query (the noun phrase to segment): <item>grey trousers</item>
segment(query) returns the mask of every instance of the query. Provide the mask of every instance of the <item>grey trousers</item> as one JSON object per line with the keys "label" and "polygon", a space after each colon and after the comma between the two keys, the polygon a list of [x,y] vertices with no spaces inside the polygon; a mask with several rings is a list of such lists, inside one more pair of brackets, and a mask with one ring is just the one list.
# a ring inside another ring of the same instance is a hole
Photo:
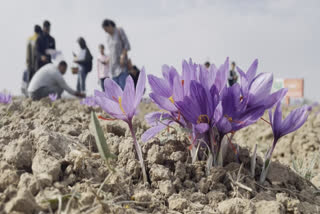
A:
{"label": "grey trousers", "polygon": [[64,90],[62,88],[56,87],[41,87],[35,91],[30,93],[29,95],[32,99],[33,100],[39,100],[45,97],[48,97],[50,93],[51,94],[57,94],[58,98],[61,98],[61,94],[62,94]]}

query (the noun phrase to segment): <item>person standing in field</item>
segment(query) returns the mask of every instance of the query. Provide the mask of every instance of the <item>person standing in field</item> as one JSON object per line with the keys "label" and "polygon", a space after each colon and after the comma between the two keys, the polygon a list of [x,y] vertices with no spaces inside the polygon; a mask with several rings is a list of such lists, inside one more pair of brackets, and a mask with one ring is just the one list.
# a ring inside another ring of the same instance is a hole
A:
{"label": "person standing in field", "polygon": [[129,41],[125,32],[122,28],[116,27],[116,24],[112,20],[106,19],[102,22],[102,27],[108,35],[107,42],[110,54],[109,55],[110,59],[109,61],[110,73],[113,80],[123,89],[124,89],[127,76],[129,75],[127,70],[128,58],[128,52],[131,49]]}
{"label": "person standing in field", "polygon": [[208,61],[207,60],[204,64],[204,65],[208,70],[210,67],[210,62]]}
{"label": "person standing in field", "polygon": [[51,58],[50,51],[55,50],[56,48],[55,40],[50,34],[51,25],[49,21],[45,20],[43,24],[43,33],[38,38],[36,43],[37,57],[37,69],[39,69],[44,65],[50,63],[51,63]]}
{"label": "person standing in field", "polygon": [[37,69],[37,65],[36,46],[36,42],[39,36],[41,35],[42,31],[41,27],[39,25],[35,25],[34,30],[34,35],[31,36],[28,40],[27,45],[26,58],[27,72],[26,79],[26,83],[29,83]]}
{"label": "person standing in field", "polygon": [[99,53],[97,59],[97,66],[98,78],[101,85],[102,90],[105,91],[104,84],[104,80],[107,78],[109,78],[109,58],[106,54],[105,56],[105,48],[103,44],[100,44],[99,47]]}
{"label": "person standing in field", "polygon": [[228,82],[230,87],[237,82],[238,78],[237,72],[235,70],[236,64],[237,63],[233,62],[231,64],[231,70],[229,71]]}
{"label": "person standing in field", "polygon": [[75,59],[74,60],[75,63],[79,65],[78,77],[77,84],[77,91],[85,93],[86,89],[86,79],[88,74],[92,69],[92,62],[93,58],[90,51],[87,46],[86,42],[85,42],[84,38],[80,37],[78,40],[78,43],[80,47],[80,51],[79,52],[77,55],[74,54]]}

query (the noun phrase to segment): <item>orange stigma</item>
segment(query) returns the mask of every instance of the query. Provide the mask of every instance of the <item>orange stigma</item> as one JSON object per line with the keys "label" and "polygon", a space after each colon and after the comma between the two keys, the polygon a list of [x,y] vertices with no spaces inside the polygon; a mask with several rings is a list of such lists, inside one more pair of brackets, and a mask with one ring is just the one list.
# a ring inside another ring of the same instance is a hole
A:
{"label": "orange stigma", "polygon": [[181,83],[183,87],[184,85],[184,80],[181,80]]}
{"label": "orange stigma", "polygon": [[271,123],[265,119],[261,117],[260,119],[267,123],[267,124],[271,125]]}

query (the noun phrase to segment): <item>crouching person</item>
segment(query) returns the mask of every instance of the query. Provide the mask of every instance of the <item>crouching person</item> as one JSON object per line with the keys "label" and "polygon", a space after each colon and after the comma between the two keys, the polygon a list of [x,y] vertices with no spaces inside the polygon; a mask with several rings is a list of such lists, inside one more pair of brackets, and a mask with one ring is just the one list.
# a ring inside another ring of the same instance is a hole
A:
{"label": "crouching person", "polygon": [[58,66],[53,65],[55,64],[50,63],[42,67],[36,72],[31,81],[28,87],[28,93],[32,100],[39,100],[46,97],[50,94],[57,94],[58,98],[61,98],[61,95],[65,89],[69,94],[79,97],[85,97],[85,95],[70,88],[65,81],[63,77],[67,70],[67,64],[65,61],[61,61]]}

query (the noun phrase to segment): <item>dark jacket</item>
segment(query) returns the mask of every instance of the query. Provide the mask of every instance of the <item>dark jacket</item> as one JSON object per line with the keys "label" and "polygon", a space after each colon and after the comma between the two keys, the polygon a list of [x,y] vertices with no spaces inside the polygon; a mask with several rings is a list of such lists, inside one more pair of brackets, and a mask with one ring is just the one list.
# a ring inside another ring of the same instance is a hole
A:
{"label": "dark jacket", "polygon": [[[56,49],[55,40],[53,37],[48,34],[43,33],[40,37],[39,36],[36,43],[37,55],[37,63],[38,61],[37,69],[41,68],[42,66],[46,64],[51,63],[51,56],[47,54],[46,55],[46,50],[49,49]],[[41,61],[41,56],[46,56],[48,60],[45,62]]]}
{"label": "dark jacket", "polygon": [[85,67],[86,72],[90,72],[92,69],[92,62],[93,58],[89,49],[87,47],[86,50],[85,58],[84,60],[80,60],[76,61],[76,63]]}

